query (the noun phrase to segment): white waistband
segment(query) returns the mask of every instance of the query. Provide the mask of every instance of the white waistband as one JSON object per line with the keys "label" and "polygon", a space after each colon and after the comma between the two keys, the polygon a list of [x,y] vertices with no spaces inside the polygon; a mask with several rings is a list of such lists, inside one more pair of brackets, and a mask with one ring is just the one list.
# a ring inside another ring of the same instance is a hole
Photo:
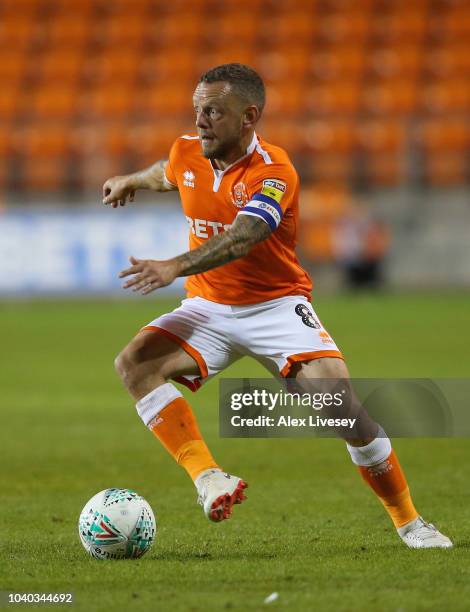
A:
{"label": "white waistband", "polygon": [[285,303],[291,301],[299,302],[299,300],[308,303],[307,297],[300,295],[298,296],[285,296],[271,300],[266,301],[253,304],[243,305],[230,305],[217,303],[198,296],[184,299],[181,304],[196,304],[200,307],[209,311],[227,315],[232,314],[232,315],[249,312],[254,310],[267,308]]}

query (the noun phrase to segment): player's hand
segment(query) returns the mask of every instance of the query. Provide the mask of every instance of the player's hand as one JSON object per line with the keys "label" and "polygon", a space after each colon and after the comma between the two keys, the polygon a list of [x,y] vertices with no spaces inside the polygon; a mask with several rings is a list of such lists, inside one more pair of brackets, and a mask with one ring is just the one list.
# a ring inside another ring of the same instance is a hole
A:
{"label": "player's hand", "polygon": [[174,260],[161,261],[151,260],[141,260],[131,256],[129,260],[132,266],[118,273],[120,278],[133,275],[134,276],[123,284],[124,289],[132,288],[136,292],[140,292],[143,296],[159,288],[171,284],[178,275],[178,267]]}
{"label": "player's hand", "polygon": [[103,203],[106,205],[111,204],[112,208],[117,208],[119,206],[124,206],[127,202],[128,197],[130,202],[133,202],[135,194],[135,187],[129,176],[115,176],[106,181],[103,186]]}

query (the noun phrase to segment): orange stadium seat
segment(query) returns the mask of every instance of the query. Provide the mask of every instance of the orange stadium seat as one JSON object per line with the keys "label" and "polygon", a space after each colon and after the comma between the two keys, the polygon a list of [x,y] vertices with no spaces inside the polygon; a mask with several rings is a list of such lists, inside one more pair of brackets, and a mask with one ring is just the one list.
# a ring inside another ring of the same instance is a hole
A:
{"label": "orange stadium seat", "polygon": [[326,262],[333,261],[335,257],[334,236],[334,222],[327,219],[317,218],[314,223],[307,219],[302,221],[299,230],[299,243],[300,251],[305,258],[312,262]]}
{"label": "orange stadium seat", "polygon": [[40,4],[41,0],[2,0],[1,7],[1,12],[5,15],[18,14],[25,15],[30,14],[37,10]]}
{"label": "orange stadium seat", "polygon": [[350,114],[354,113],[358,110],[360,89],[358,83],[353,81],[336,81],[328,84],[314,84],[306,88],[305,94],[303,98],[303,111],[310,113],[313,116],[321,115]]}
{"label": "orange stadium seat", "polygon": [[361,11],[351,14],[345,11],[338,11],[340,12],[325,15],[320,21],[317,33],[319,38],[334,44],[343,44],[347,43],[354,44],[358,44],[365,40],[369,32],[371,23],[366,14]]}
{"label": "orange stadium seat", "polygon": [[38,120],[47,119],[55,120],[61,118],[67,118],[73,114],[78,110],[77,99],[77,91],[73,88],[65,86],[51,86],[45,85],[31,92],[29,96],[22,95],[21,106],[22,113],[27,115],[30,113],[38,118]]}
{"label": "orange stadium seat", "polygon": [[285,149],[289,155],[300,154],[305,154],[307,151],[303,138],[303,125],[299,122],[297,118],[279,120],[278,118],[271,116],[269,111],[263,118],[256,132],[268,142],[275,144]]}
{"label": "orange stadium seat", "polygon": [[381,155],[370,155],[361,163],[359,171],[362,179],[366,181],[368,185],[380,187],[387,187],[396,186],[403,183],[407,178],[407,167],[405,162],[401,156],[383,154]]}
{"label": "orange stadium seat", "polygon": [[97,152],[95,151],[102,149],[101,143],[103,142],[102,133],[102,128],[101,128],[95,124],[91,124],[87,125],[81,125],[73,127],[70,131],[70,143],[71,149],[76,155],[86,157],[91,156]]}
{"label": "orange stadium seat", "polygon": [[427,16],[424,10],[416,10],[412,6],[410,10],[398,7],[394,12],[388,13],[379,13],[373,23],[371,35],[374,38],[381,41],[393,41],[403,43],[407,43],[416,42],[422,39],[427,30]]}
{"label": "orange stadium seat", "polygon": [[8,50],[0,55],[0,83],[9,86],[18,83],[24,75],[26,64],[26,57],[24,53],[16,49],[12,52]]}
{"label": "orange stadium seat", "polygon": [[104,126],[101,130],[101,144],[103,151],[118,159],[129,155],[129,145],[127,131],[123,125],[118,123],[118,124]]}
{"label": "orange stadium seat", "polygon": [[406,153],[408,140],[405,122],[398,120],[382,119],[380,120],[370,120],[361,122],[358,127],[359,158],[360,171],[362,178],[372,185],[383,186],[392,186],[400,183],[405,179],[406,168],[404,157]]}
{"label": "orange stadium seat", "polygon": [[149,55],[140,56],[140,61],[139,74],[146,83],[168,82],[169,78],[182,83],[186,80],[190,83],[201,73],[194,61],[194,53],[190,50],[183,48],[172,53],[171,62],[168,61],[168,49],[159,50]]}
{"label": "orange stadium seat", "polygon": [[114,120],[118,118],[124,118],[131,113],[133,105],[134,93],[131,88],[122,86],[118,83],[114,83],[110,87],[100,87],[83,92],[77,104],[80,114],[84,117],[97,119]]}
{"label": "orange stadium seat", "polygon": [[470,123],[468,119],[450,118],[435,118],[424,121],[420,126],[418,132],[418,143],[422,146],[425,151],[438,153],[459,152],[464,153],[468,148],[470,144]]}
{"label": "orange stadium seat", "polygon": [[202,39],[209,42],[222,41],[229,45],[234,44],[253,44],[260,35],[260,20],[255,12],[247,12],[241,19],[239,10],[231,14],[228,12],[223,14],[212,22],[212,28],[209,30],[204,28],[204,24],[202,24],[203,35]]}
{"label": "orange stadium seat", "polygon": [[64,185],[66,165],[68,160],[62,156],[58,157],[47,157],[40,155],[33,157],[29,157],[23,160],[22,166],[22,178],[29,188],[35,191],[57,191],[63,189]]}
{"label": "orange stadium seat", "polygon": [[470,77],[470,38],[469,41],[455,44],[448,44],[437,47],[433,46],[426,55],[425,62],[425,69],[431,75],[442,78],[446,77],[449,78]]}
{"label": "orange stadium seat", "polygon": [[315,18],[314,14],[306,14],[305,10],[298,12],[289,12],[288,16],[281,14],[275,14],[263,20],[263,26],[259,32],[260,42],[263,48],[267,45],[269,47],[276,47],[283,46],[287,44],[293,44],[297,46],[301,43],[306,46],[311,42],[314,36],[318,22]]}
{"label": "orange stadium seat", "polygon": [[351,155],[343,153],[329,153],[327,154],[319,154],[310,156],[310,167],[308,173],[310,179],[315,182],[324,181],[328,183],[346,183],[351,180],[353,172],[353,161]]}
{"label": "orange stadium seat", "polygon": [[72,16],[68,13],[58,18],[51,19],[48,23],[41,27],[41,31],[50,49],[53,49],[57,51],[57,47],[63,47],[78,48],[88,42],[91,36],[93,22],[82,15]]}
{"label": "orange stadium seat", "polygon": [[141,58],[141,54],[134,49],[114,49],[112,48],[99,55],[92,58],[87,68],[87,73],[90,80],[98,83],[105,87],[116,85],[129,86],[137,79]]}
{"label": "orange stadium seat", "polygon": [[425,180],[430,184],[434,186],[449,186],[462,185],[468,182],[469,178],[468,165],[466,158],[460,154],[453,153],[448,155],[443,156],[441,152],[427,154],[424,159]]}
{"label": "orange stadium seat", "polygon": [[118,143],[114,136],[107,139],[106,130],[95,125],[73,130],[70,136],[72,149],[76,156],[73,169],[74,173],[74,180],[88,189],[98,189],[102,186],[104,176],[111,176],[132,171],[134,168],[127,164],[127,158],[123,155],[116,155],[114,150],[105,148],[108,146],[117,147]]}
{"label": "orange stadium seat", "polygon": [[330,261],[334,259],[336,254],[335,241],[335,228],[338,220],[350,211],[352,202],[349,193],[337,183],[333,184],[321,182],[311,187],[304,188],[300,202],[300,215],[301,219],[299,241],[302,254],[312,261]]}
{"label": "orange stadium seat", "polygon": [[345,80],[355,80],[361,78],[365,65],[365,53],[363,48],[357,45],[349,46],[351,45],[341,46],[336,45],[331,48],[318,50],[314,50],[309,57],[309,65],[308,72],[313,78],[324,81]]}
{"label": "orange stadium seat", "polygon": [[78,82],[83,68],[84,60],[84,56],[80,49],[72,49],[63,50],[60,54],[56,50],[51,49],[39,57],[34,68],[36,75],[43,83],[47,83],[53,85],[62,84],[73,84]]}
{"label": "orange stadium seat", "polygon": [[167,158],[171,147],[178,136],[188,133],[194,133],[194,126],[189,123],[184,123],[179,120],[175,121],[168,121],[160,123],[156,122],[134,126],[126,132],[127,145],[130,153],[138,165],[144,166],[149,165],[161,158]]}
{"label": "orange stadium seat", "polygon": [[180,87],[175,87],[174,83],[171,85],[166,83],[161,86],[156,86],[148,90],[140,90],[135,93],[136,103],[135,107],[138,115],[142,114],[152,119],[161,121],[164,117],[186,114],[193,114],[192,100],[193,86],[189,83],[182,83]]}
{"label": "orange stadium seat", "polygon": [[140,13],[146,9],[152,4],[159,4],[152,0],[132,0],[132,3],[127,0],[113,0],[113,2],[109,2],[108,0],[93,0],[93,3],[95,10],[102,14],[104,13],[108,14],[117,15],[117,14],[126,15]]}
{"label": "orange stadium seat", "polygon": [[349,11],[353,12],[369,10],[373,7],[375,0],[322,0],[321,5],[321,9],[329,11],[343,11],[347,12]]}
{"label": "orange stadium seat", "polygon": [[302,220],[307,220],[315,222],[321,219],[326,219],[332,221],[341,217],[350,211],[352,202],[351,197],[347,189],[343,185],[327,183],[323,181],[307,187],[303,190],[300,205],[300,211]]}
{"label": "orange stadium seat", "polygon": [[200,53],[192,64],[192,68],[196,68],[196,76],[198,77],[204,72],[217,65],[226,63],[235,62],[245,63],[249,65],[256,65],[256,57],[257,57],[252,48],[241,48],[237,46],[230,47],[228,48],[222,45],[218,48],[214,47],[211,52],[203,53],[205,52]]}
{"label": "orange stadium seat", "polygon": [[19,130],[15,135],[14,141],[16,151],[22,159],[22,169],[23,179],[32,190],[39,190],[60,189],[63,185],[65,167],[67,162],[68,144],[68,133],[64,126],[50,125],[43,125],[40,129],[36,126]]}
{"label": "orange stadium seat", "polygon": [[[180,17],[185,15],[188,11],[188,5],[187,0],[173,0],[169,2],[166,0],[151,0],[156,10],[157,14],[165,13],[169,15]],[[191,0],[191,12],[195,14],[200,14],[209,3],[208,0]],[[229,4],[228,0],[224,0],[224,9],[227,2],[227,11],[229,8]],[[240,7],[242,8],[243,4],[242,0],[240,0]],[[256,3],[253,1],[253,5]]]}
{"label": "orange stadium seat", "polygon": [[426,84],[422,90],[422,109],[434,113],[468,112],[470,105],[470,79],[453,78],[455,79],[447,79]]}
{"label": "orange stadium seat", "polygon": [[381,154],[403,154],[406,145],[407,139],[406,125],[403,121],[390,119],[384,119],[380,120],[373,120],[361,121],[357,127],[358,145],[364,151],[372,155]]}
{"label": "orange stadium seat", "polygon": [[[70,15],[71,9],[71,5],[70,0],[47,0],[48,9],[55,18],[66,14]],[[90,13],[95,8],[95,0],[80,0],[73,3],[73,11],[74,15],[85,15]],[[44,0],[42,2],[44,5]]]}
{"label": "orange stadium seat", "polygon": [[346,121],[342,120],[337,120],[315,121],[304,124],[303,129],[303,140],[310,151],[317,155],[321,155],[335,153],[350,153],[354,148],[356,141],[356,134],[355,125],[352,120]]}
{"label": "orange stadium seat", "polygon": [[19,15],[3,16],[0,20],[0,49],[11,50],[24,47],[31,42],[34,27],[33,20],[28,16],[23,14]]}
{"label": "orange stadium seat", "polygon": [[470,12],[468,3],[466,2],[459,7],[459,10],[450,11],[440,17],[433,20],[431,30],[433,35],[437,38],[445,39],[454,41],[459,40],[463,42],[469,39],[470,35]]}
{"label": "orange stadium seat", "polygon": [[305,51],[305,47],[290,44],[288,49],[286,49],[284,53],[278,50],[267,53],[258,54],[256,58],[256,65],[262,72],[267,82],[277,81],[281,79],[289,80],[291,83],[296,82],[305,78],[307,74],[309,65],[309,58]]}
{"label": "orange stadium seat", "polygon": [[82,127],[77,127],[70,129],[68,137],[69,145],[72,152],[85,156],[102,155],[108,155],[112,157],[123,157],[128,155],[129,150],[126,129],[121,123],[113,124],[107,124],[100,123]]}
{"label": "orange stadium seat", "polygon": [[422,66],[423,58],[423,51],[421,46],[416,44],[408,45],[389,45],[385,47],[375,48],[370,54],[367,59],[368,71],[376,78],[416,78]]}
{"label": "orange stadium seat", "polygon": [[46,124],[39,127],[36,126],[19,129],[14,134],[14,142],[17,153],[29,157],[62,157],[66,155],[69,149],[69,138],[67,126],[55,124]]}
{"label": "orange stadium seat", "polygon": [[171,61],[171,52],[182,47],[191,47],[198,43],[204,29],[204,23],[200,15],[188,13],[180,16],[176,20],[172,14],[156,18],[153,25],[155,32],[161,45],[169,46],[169,61]]}
{"label": "orange stadium seat", "polygon": [[384,81],[367,84],[364,90],[361,103],[363,111],[368,113],[386,115],[406,114],[414,110],[417,102],[417,85],[415,81],[407,79],[396,79],[398,80]]}
{"label": "orange stadium seat", "polygon": [[288,82],[280,82],[275,85],[267,85],[266,90],[267,100],[266,113],[271,115],[274,114],[282,116],[286,113],[296,114],[300,105],[304,94],[301,85],[297,82],[295,85]]}
{"label": "orange stadium seat", "polygon": [[0,88],[0,121],[9,121],[18,113],[18,103],[20,95],[17,85],[12,83],[7,83],[5,86]]}
{"label": "orange stadium seat", "polygon": [[124,17],[120,14],[110,16],[97,22],[97,26],[94,31],[95,39],[109,47],[114,47],[119,46],[121,51],[127,48],[142,45],[146,29],[146,25],[142,15],[132,13]]}

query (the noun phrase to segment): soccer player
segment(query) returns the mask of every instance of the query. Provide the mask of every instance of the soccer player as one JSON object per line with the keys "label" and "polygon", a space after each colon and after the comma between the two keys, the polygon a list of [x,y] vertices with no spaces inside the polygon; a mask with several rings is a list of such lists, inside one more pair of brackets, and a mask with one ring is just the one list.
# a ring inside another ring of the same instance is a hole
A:
{"label": "soccer player", "polygon": [[[299,178],[285,151],[265,141],[254,132],[266,101],[263,81],[253,69],[240,64],[226,64],[207,71],[200,79],[193,96],[197,134],[177,137],[168,158],[132,175],[112,177],[103,185],[103,202],[115,208],[134,200],[135,190],[148,189],[158,192],[177,190],[189,225],[190,251],[167,261],[130,259],[131,266],[119,275],[128,279],[123,286],[145,294],[172,283],[176,277],[187,277],[187,297],[177,309],[148,323],[116,358],[116,370],[136,403],[137,412],[147,426],[194,481],[205,515],[214,522],[230,518],[234,504],[244,502],[246,482],[221,470],[202,437],[190,405],[170,380],[178,381],[196,392],[200,385],[245,354],[255,358],[277,376],[288,377],[305,389],[311,379],[347,379],[349,374],[339,349],[321,324],[310,303],[311,280],[299,264],[295,252],[298,218]],[[414,507],[403,471],[384,431],[373,423],[373,435],[345,440],[353,462],[383,504],[402,540],[411,548],[452,547],[451,541],[422,519]]]}

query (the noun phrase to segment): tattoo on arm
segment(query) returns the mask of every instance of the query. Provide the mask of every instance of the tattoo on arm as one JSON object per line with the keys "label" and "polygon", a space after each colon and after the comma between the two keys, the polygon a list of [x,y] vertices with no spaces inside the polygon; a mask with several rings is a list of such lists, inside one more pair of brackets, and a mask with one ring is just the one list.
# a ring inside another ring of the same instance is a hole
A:
{"label": "tattoo on arm", "polygon": [[176,258],[179,266],[179,276],[187,276],[204,272],[223,265],[246,255],[256,243],[263,241],[270,235],[271,230],[267,223],[258,217],[246,215],[239,215],[230,229],[207,240],[203,245]]}
{"label": "tattoo on arm", "polygon": [[175,190],[178,188],[170,185],[166,179],[165,174],[165,168],[168,162],[167,160],[160,160],[151,166],[134,174],[138,188],[147,189],[159,192]]}

